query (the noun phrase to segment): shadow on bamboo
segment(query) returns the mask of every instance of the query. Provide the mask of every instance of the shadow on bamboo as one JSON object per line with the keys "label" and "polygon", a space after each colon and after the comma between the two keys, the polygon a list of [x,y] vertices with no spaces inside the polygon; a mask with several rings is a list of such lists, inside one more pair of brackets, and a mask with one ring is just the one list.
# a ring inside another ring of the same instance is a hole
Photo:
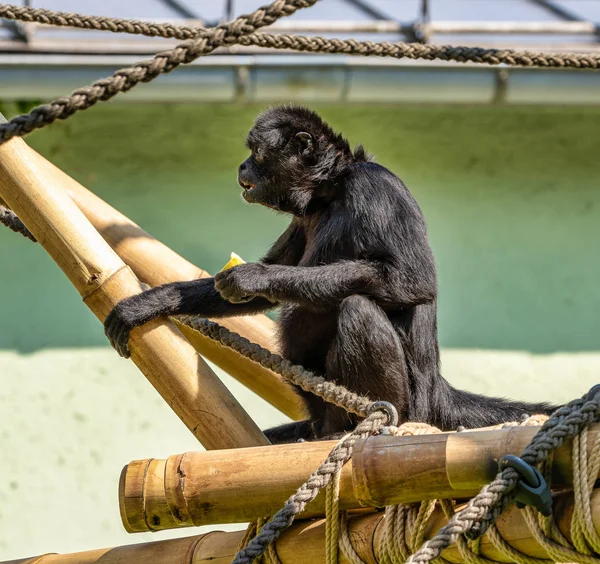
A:
{"label": "shadow on bamboo", "polygon": [[[0,146],[0,197],[10,206],[66,275],[83,298],[84,302],[101,322],[119,301],[140,291],[140,283],[132,272],[102,238],[63,189],[64,174],[41,163],[40,157],[20,139],[16,138]],[[267,444],[267,439],[212,370],[171,322],[165,319],[157,319],[132,332],[130,344],[133,361],[184,423],[207,449],[240,447]]]}
{"label": "shadow on bamboo", "polygon": [[[33,150],[29,148],[30,156],[40,167],[45,167],[56,183],[66,190],[82,212],[107,242],[142,281],[152,286],[210,276],[207,272],[197,267],[154,238],[126,217]],[[291,387],[277,374],[244,357],[186,326],[176,322],[179,328],[196,349],[200,353],[292,419],[303,419],[304,414],[300,400]],[[276,350],[274,338],[274,323],[265,315],[221,319],[217,321],[229,329],[270,350]]]}

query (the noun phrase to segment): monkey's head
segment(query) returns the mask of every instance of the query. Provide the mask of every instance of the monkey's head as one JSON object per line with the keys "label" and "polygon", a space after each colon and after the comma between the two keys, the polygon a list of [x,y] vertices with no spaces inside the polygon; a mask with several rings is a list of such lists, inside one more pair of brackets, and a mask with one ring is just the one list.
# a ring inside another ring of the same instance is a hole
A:
{"label": "monkey's head", "polygon": [[340,188],[340,180],[348,166],[357,161],[368,160],[361,146],[353,153],[345,139],[336,133],[313,111],[297,106],[282,106],[267,110],[259,116],[248,135],[246,143],[252,154],[239,166],[238,182],[243,189],[243,198],[250,203],[258,203],[277,210],[303,216],[316,207],[325,205],[336,197]]}

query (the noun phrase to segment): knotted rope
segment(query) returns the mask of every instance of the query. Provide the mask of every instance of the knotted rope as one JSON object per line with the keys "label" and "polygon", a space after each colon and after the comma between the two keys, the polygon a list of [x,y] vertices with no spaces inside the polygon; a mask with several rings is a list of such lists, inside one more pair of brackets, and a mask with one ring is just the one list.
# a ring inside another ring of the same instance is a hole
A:
{"label": "knotted rope", "polygon": [[[483,488],[479,494],[468,502],[466,506],[452,517],[447,525],[441,528],[434,538],[424,543],[419,550],[407,560],[407,564],[426,564],[439,557],[442,551],[461,536],[465,534],[470,538],[478,538],[486,532],[509,503],[513,501],[519,476],[513,468],[508,467],[499,473],[491,483]],[[591,424],[600,420],[600,387],[596,386],[584,398],[577,399],[558,409],[542,427],[522,453],[521,459],[532,466],[537,466],[546,460],[552,452],[567,440],[573,439]],[[530,515],[535,515],[532,510],[527,509]]]}
{"label": "knotted rope", "polygon": [[[593,486],[600,470],[600,435],[597,436],[592,448],[588,449],[588,432],[585,427],[579,434],[573,437],[572,453],[574,484],[574,510],[571,520],[571,535],[572,543],[567,540],[558,527],[553,515],[544,517],[528,506],[524,510],[525,520],[534,538],[545,550],[550,559],[532,557],[514,548],[503,538],[495,524],[491,525],[487,531],[487,537],[494,547],[510,561],[520,564],[547,564],[551,562],[581,562],[587,564],[599,564],[600,538],[594,526],[591,509]],[[427,500],[419,504],[388,506],[381,523],[382,532],[375,535],[373,549],[378,564],[399,564],[411,560],[411,555],[419,550],[425,537],[429,519],[439,503],[447,519],[451,520],[456,516],[452,500]],[[326,532],[326,564],[338,564],[338,549],[351,564],[366,564],[353,547],[348,529],[347,512],[338,513],[336,500],[339,496],[339,475],[327,486],[326,511],[326,531],[335,531],[334,535]],[[469,564],[498,564],[496,561],[480,555],[480,538],[470,541],[462,535],[455,540],[462,560]],[[398,427],[386,428],[385,432],[397,436],[440,433],[440,429],[419,423],[408,423]],[[495,428],[538,425],[548,420],[547,416],[539,415],[526,418],[519,422],[505,423]],[[543,464],[548,484],[550,480],[552,460],[550,455]],[[439,562],[448,562],[439,555]],[[334,537],[339,545],[333,546]],[[598,402],[598,395],[593,401]]]}

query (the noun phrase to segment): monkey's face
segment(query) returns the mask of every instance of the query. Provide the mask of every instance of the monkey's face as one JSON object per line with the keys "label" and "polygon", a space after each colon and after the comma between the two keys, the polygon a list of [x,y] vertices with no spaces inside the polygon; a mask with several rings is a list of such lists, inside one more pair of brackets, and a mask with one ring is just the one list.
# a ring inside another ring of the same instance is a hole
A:
{"label": "monkey's face", "polygon": [[[337,197],[342,184],[339,180],[349,165],[355,162],[355,157],[343,137],[335,133],[314,111],[296,106],[281,106],[267,110],[259,116],[246,141],[252,155],[239,166],[238,182],[243,189],[243,198],[249,203],[258,203],[277,210],[300,216],[317,211]],[[365,159],[364,152],[360,149],[360,158]]]}
{"label": "monkey's face", "polygon": [[238,172],[238,183],[243,189],[242,197],[249,203],[258,203],[277,210],[302,216],[311,198],[313,185],[310,179],[310,167],[314,155],[312,136],[306,132],[295,132],[276,128],[264,131],[255,126],[250,133],[246,143],[252,154],[240,165]]}

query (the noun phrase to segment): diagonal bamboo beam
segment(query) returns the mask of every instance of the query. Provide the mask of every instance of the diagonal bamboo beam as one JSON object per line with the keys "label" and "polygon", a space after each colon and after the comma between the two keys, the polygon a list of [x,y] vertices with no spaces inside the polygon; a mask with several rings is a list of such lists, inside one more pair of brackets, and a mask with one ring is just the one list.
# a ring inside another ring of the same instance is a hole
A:
{"label": "diagonal bamboo beam", "polygon": [[[61,555],[52,554],[0,563],[1,564],[231,564],[244,531],[227,532],[214,531],[205,534],[190,537]],[[276,551],[281,564],[325,564],[325,520],[298,521],[276,541]],[[496,524],[498,532],[510,547],[532,558],[548,558],[547,553],[531,532],[520,509],[513,505],[507,508]],[[380,512],[353,516],[349,520],[349,531],[353,546],[360,558],[367,564],[376,564],[375,551],[384,532],[384,515]],[[569,539],[574,505],[572,492],[555,494],[553,501],[554,517],[561,532]],[[487,533],[480,541],[481,556],[496,562],[515,562],[495,548]],[[439,505],[427,521],[425,540],[431,539],[440,527],[448,523]],[[594,489],[591,498],[591,517],[594,529],[600,534],[600,489]],[[441,556],[452,563],[460,564],[465,561],[454,544],[444,550]],[[340,564],[350,564],[346,557],[340,556]]]}
{"label": "diagonal bamboo beam", "polygon": [[[0,146],[0,197],[11,207],[67,276],[81,295],[85,303],[101,321],[119,301],[140,291],[140,283],[132,272],[106,243],[62,188],[63,178],[40,164],[40,158],[20,139],[14,139]],[[132,332],[131,345],[132,359],[165,400],[207,449],[242,447],[269,444],[266,438],[215,374],[184,337],[168,320],[158,319]]]}
{"label": "diagonal bamboo beam", "polygon": [[[197,267],[154,238],[130,220],[39,154],[33,154],[39,165],[47,168],[49,172],[68,193],[86,217],[121,258],[142,281],[152,286],[210,276],[207,272]],[[304,413],[299,398],[290,386],[278,375],[176,321],[177,325],[196,349],[200,353],[292,419],[303,419]],[[221,319],[219,323],[270,350],[275,350],[274,334],[274,324],[265,314],[256,316]]]}

